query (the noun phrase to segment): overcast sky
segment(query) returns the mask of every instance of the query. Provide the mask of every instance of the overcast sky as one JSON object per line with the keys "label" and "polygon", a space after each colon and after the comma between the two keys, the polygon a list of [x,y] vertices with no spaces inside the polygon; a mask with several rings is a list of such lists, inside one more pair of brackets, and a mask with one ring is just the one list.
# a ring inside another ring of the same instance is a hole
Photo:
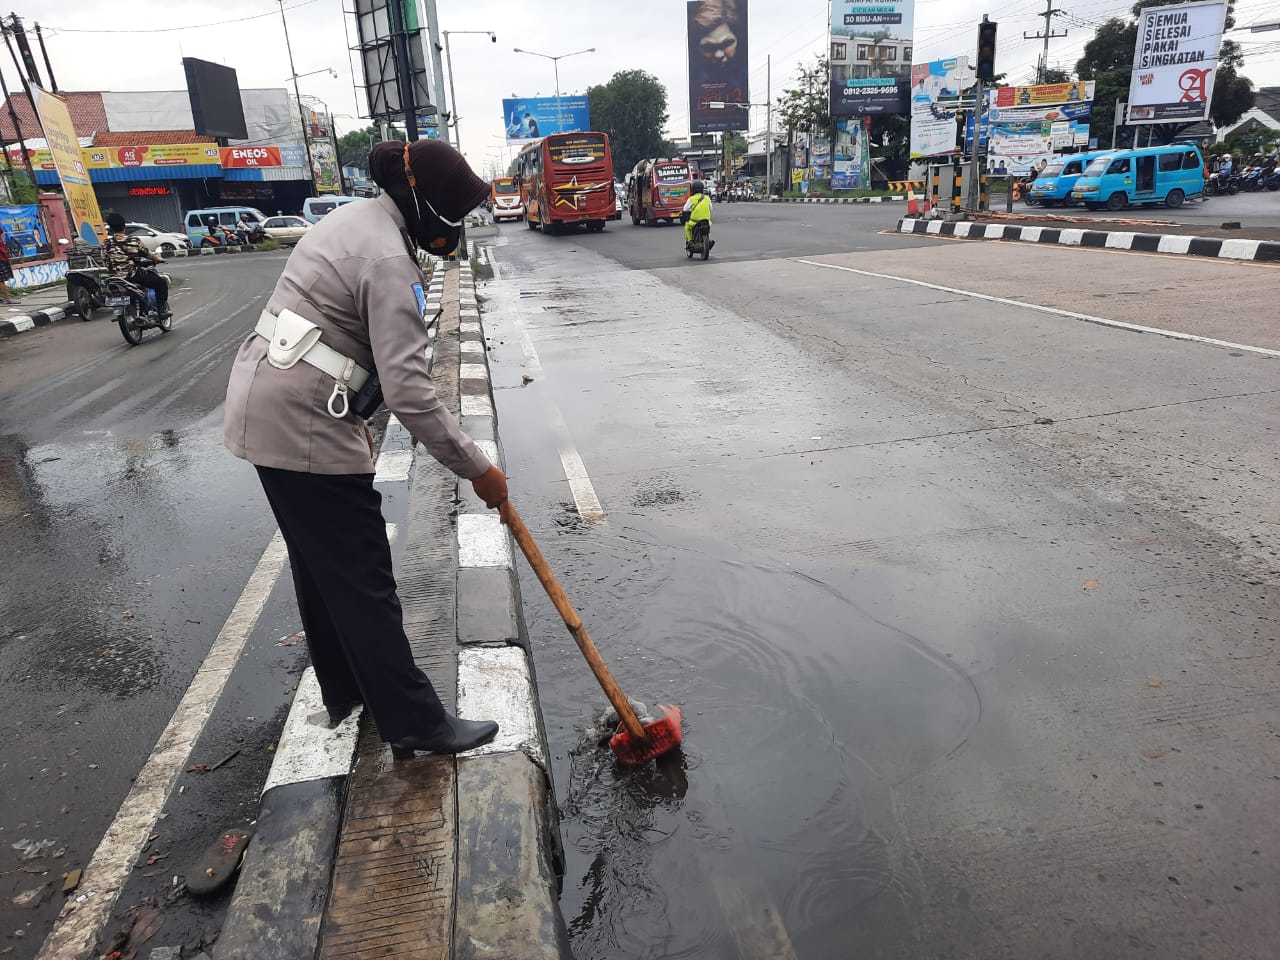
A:
{"label": "overcast sky", "polygon": [[[593,46],[597,50],[560,62],[561,93],[567,95],[608,80],[617,70],[642,68],[656,75],[668,87],[671,136],[688,135],[685,3],[681,0],[465,0],[439,0],[441,30],[492,30],[499,39],[462,34],[451,38],[464,151],[477,171],[510,155],[503,142],[502,97],[554,94],[552,62],[512,51],[516,46],[556,56]],[[69,90],[183,89],[182,55],[193,56],[234,66],[243,87],[285,86],[290,75],[278,3],[273,0],[127,0],[60,0],[56,5],[19,0],[11,7],[30,24],[41,20],[60,87]],[[997,66],[1015,81],[1031,80],[1041,42],[1021,37],[1042,27],[1043,0],[916,0],[915,60],[922,61],[972,52],[977,22],[985,11],[1000,23]],[[302,91],[328,102],[342,132],[363,125],[364,95],[355,93],[342,8],[354,0],[284,0],[297,73],[322,71],[298,80]],[[751,100],[766,101],[766,57],[771,55],[774,99],[792,78],[797,65],[824,51],[827,39],[828,0],[748,0]],[[1070,70],[1099,22],[1129,9],[1128,0],[1058,0],[1070,16],[1053,20],[1055,30],[1068,29],[1068,37],[1051,41],[1050,62]],[[1280,85],[1280,33],[1235,33],[1246,49],[1245,73],[1260,86]],[[1277,16],[1277,0],[1238,0],[1236,16],[1242,26]],[[765,110],[752,110],[752,131],[764,129]],[[13,84],[12,63],[5,76]]]}

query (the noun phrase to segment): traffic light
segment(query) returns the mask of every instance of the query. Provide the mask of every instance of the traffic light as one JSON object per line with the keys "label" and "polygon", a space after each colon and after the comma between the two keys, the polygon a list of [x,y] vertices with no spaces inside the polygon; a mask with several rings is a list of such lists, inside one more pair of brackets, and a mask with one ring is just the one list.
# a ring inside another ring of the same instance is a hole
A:
{"label": "traffic light", "polygon": [[978,80],[986,82],[993,81],[996,75],[995,62],[997,31],[998,23],[988,20],[985,14],[983,20],[979,25],[977,46],[976,75]]}

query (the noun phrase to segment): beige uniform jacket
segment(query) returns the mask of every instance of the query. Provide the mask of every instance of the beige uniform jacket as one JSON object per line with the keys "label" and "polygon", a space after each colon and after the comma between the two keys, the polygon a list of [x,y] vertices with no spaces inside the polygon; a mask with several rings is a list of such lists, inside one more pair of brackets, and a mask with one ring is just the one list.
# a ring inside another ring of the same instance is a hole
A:
{"label": "beige uniform jacket", "polygon": [[[422,275],[403,231],[404,221],[390,196],[342,205],[312,228],[294,248],[265,308],[274,315],[287,308],[321,327],[321,341],[369,371],[376,366],[387,406],[437,461],[465,479],[476,478],[491,464],[439,400],[429,377],[425,351],[429,342],[422,316]],[[267,341],[254,333],[240,347],[230,377],[224,419],[224,441],[232,453],[256,465],[320,474],[367,474],[375,472],[362,420],[352,413],[338,420],[326,411],[335,379],[304,361],[282,370],[267,362]]]}

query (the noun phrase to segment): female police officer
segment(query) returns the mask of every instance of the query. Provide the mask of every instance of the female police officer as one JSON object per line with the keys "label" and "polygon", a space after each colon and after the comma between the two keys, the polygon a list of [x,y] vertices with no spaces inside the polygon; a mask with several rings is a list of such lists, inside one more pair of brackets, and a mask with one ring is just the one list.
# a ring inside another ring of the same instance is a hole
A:
{"label": "female police officer", "polygon": [[503,508],[507,498],[506,478],[462,431],[437,397],[428,375],[421,275],[414,246],[444,255],[457,245],[461,219],[487,196],[488,188],[455,150],[439,141],[378,144],[370,156],[371,175],[384,192],[380,197],[341,206],[311,229],[292,252],[252,336],[240,347],[230,378],[225,415],[225,443],[234,454],[254,464],[288,549],[301,618],[323,699],[335,724],[363,701],[398,758],[418,750],[455,753],[486,743],[497,734],[497,723],[460,720],[446,712],[426,675],[416,666],[404,630],[379,495],[374,488],[373,440],[352,405],[375,367],[389,409],[441,464],[469,481],[489,508]]}

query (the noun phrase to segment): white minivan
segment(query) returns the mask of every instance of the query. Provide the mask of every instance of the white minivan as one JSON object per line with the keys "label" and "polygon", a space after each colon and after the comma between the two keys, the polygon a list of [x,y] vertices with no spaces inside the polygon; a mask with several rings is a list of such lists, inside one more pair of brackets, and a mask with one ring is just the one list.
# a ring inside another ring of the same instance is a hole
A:
{"label": "white minivan", "polygon": [[357,197],[334,195],[323,196],[306,198],[303,203],[302,212],[304,219],[313,224],[338,207],[362,199]]}

